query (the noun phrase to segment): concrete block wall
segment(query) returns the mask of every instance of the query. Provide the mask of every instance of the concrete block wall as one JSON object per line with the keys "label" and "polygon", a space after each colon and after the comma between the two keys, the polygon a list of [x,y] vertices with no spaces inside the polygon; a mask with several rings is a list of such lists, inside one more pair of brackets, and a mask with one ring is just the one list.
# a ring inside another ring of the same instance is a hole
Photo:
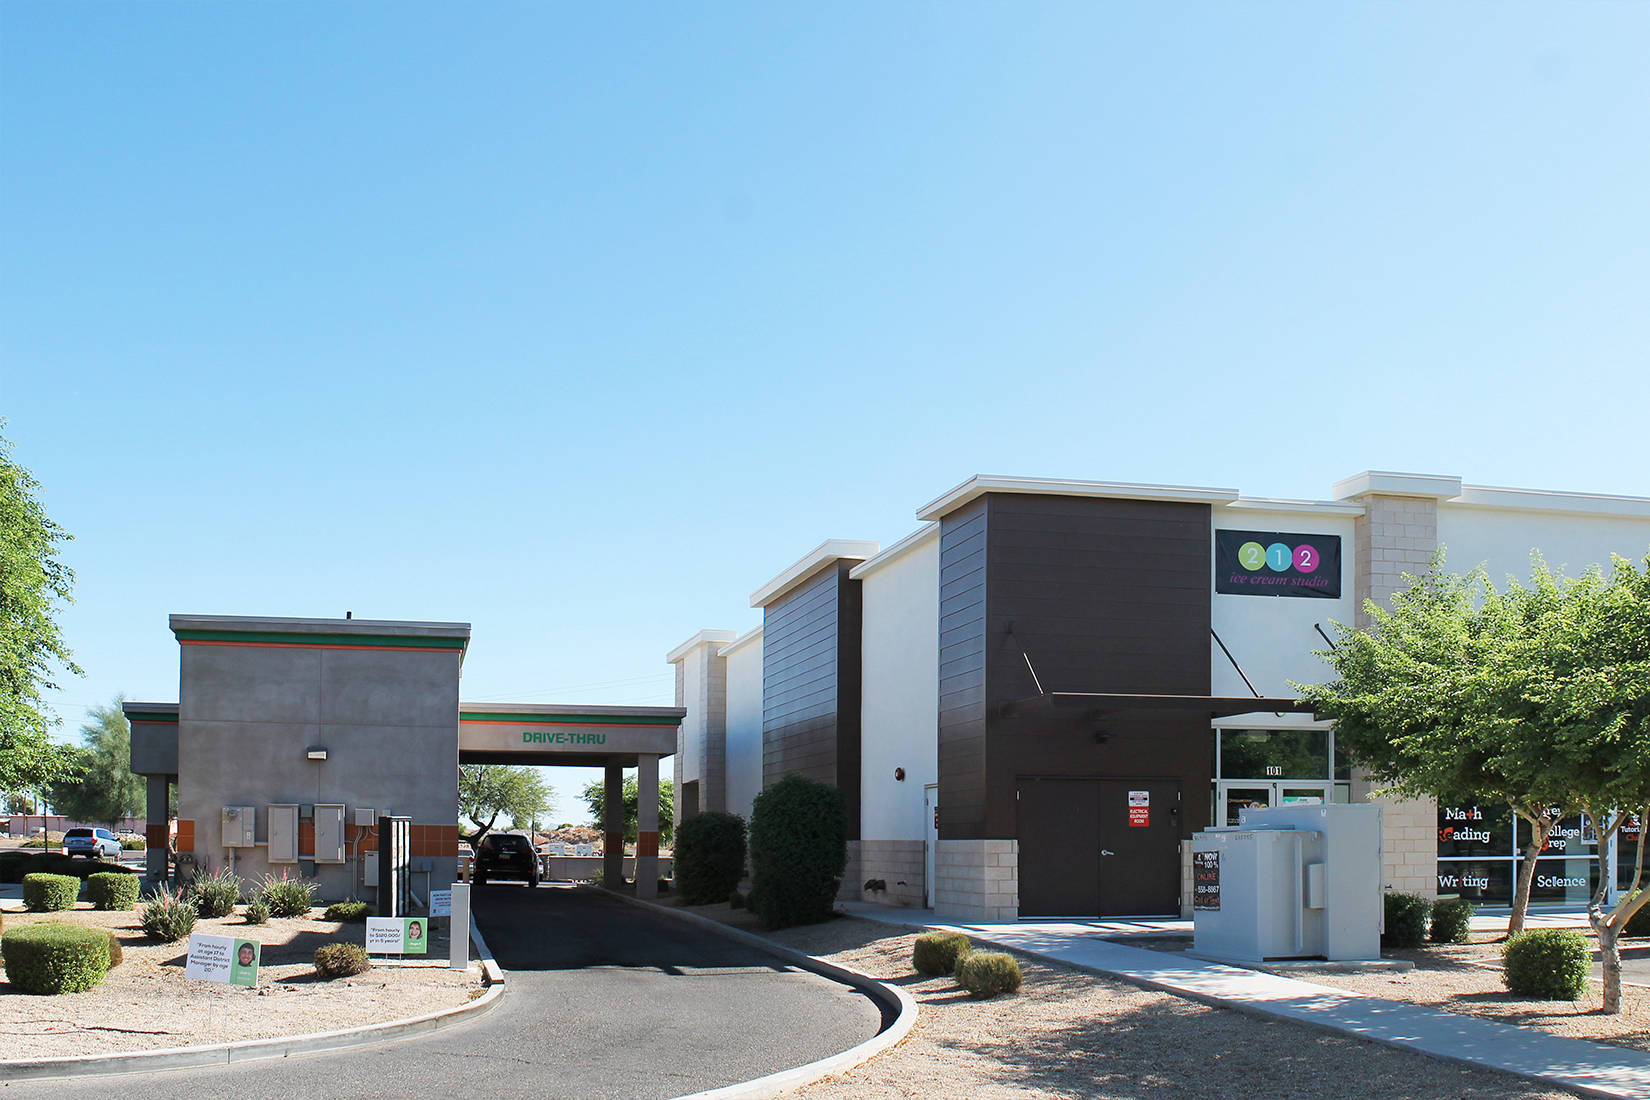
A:
{"label": "concrete block wall", "polygon": [[1180,843],[1180,915],[1182,919],[1193,919],[1193,840],[1183,839]]}
{"label": "concrete block wall", "polygon": [[[922,908],[924,903],[925,853],[923,841],[866,839],[858,843],[861,871],[856,883],[862,890],[859,896],[861,900],[899,907]],[[863,891],[863,884],[870,879],[886,881],[886,891]]]}
{"label": "concrete block wall", "polygon": [[1430,898],[1437,895],[1437,809],[1434,800],[1397,800],[1381,798],[1377,800],[1384,806],[1383,823],[1383,884],[1387,891],[1418,894]]}
{"label": "concrete block wall", "polygon": [[937,913],[954,919],[973,922],[997,922],[1018,920],[1018,841],[1009,839],[961,840],[940,839],[936,853],[935,909]]}
{"label": "concrete block wall", "polygon": [[1358,499],[1365,506],[1365,514],[1357,519],[1355,530],[1355,587],[1358,597],[1356,625],[1363,628],[1371,621],[1362,604],[1366,598],[1386,605],[1394,593],[1405,587],[1402,575],[1425,573],[1437,547],[1437,500],[1429,497],[1412,497],[1372,494]]}

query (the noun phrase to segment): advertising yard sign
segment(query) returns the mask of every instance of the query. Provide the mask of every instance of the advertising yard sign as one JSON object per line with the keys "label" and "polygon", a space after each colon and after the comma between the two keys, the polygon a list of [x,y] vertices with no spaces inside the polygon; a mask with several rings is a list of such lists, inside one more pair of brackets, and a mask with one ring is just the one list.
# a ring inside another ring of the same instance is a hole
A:
{"label": "advertising yard sign", "polygon": [[365,947],[368,954],[427,954],[427,919],[421,917],[407,918],[368,917],[366,922]]}
{"label": "advertising yard sign", "polygon": [[451,917],[452,890],[431,890],[430,895],[430,916],[435,917]]}
{"label": "advertising yard sign", "polygon": [[190,936],[186,960],[186,978],[252,987],[256,986],[261,955],[260,941],[237,939],[233,937],[202,934],[194,934]]}

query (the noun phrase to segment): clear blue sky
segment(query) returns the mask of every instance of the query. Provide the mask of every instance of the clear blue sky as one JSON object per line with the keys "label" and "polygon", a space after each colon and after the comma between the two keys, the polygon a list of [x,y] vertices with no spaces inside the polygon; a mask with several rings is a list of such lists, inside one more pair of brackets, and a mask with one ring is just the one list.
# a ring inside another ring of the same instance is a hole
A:
{"label": "clear blue sky", "polygon": [[895,540],[915,528],[914,509],[975,472],[1220,485],[1259,495],[1326,496],[1332,481],[1367,467],[1454,473],[1485,483],[1650,495],[1650,64],[1650,4],[1628,3],[1383,3],[658,5],[301,3],[0,3],[0,416],[71,544],[79,598],[62,620],[86,673],[57,696],[69,737],[88,705],[114,696],[175,700],[178,664],[169,611],[460,620],[475,624],[462,690],[467,699],[669,704],[668,649],[700,628],[755,626],[748,594],[826,536]]}

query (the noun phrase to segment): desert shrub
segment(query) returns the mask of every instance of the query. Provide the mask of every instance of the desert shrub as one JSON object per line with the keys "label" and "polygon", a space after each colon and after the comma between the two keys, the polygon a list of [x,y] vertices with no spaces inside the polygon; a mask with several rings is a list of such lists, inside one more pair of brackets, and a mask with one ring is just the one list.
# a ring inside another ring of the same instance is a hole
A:
{"label": "desert shrub", "polygon": [[322,918],[329,921],[344,922],[364,922],[370,914],[370,907],[364,902],[354,899],[350,899],[327,906]]}
{"label": "desert shrub", "polygon": [[983,998],[1006,992],[1015,992],[1021,987],[1022,977],[1019,965],[1012,955],[1002,952],[971,951],[963,954],[956,962],[955,980],[974,997]]}
{"label": "desert shrub", "polygon": [[28,910],[36,912],[52,912],[72,909],[78,897],[82,880],[72,876],[44,873],[31,873],[23,877],[23,894]]}
{"label": "desert shrub", "polygon": [[674,859],[675,878],[682,901],[689,905],[705,905],[724,900],[734,891],[743,875],[747,848],[745,821],[738,814],[711,811],[700,813],[684,821],[675,834]]}
{"label": "desert shrub", "polygon": [[278,917],[290,917],[307,916],[313,904],[318,882],[301,878],[288,878],[284,872],[280,878],[265,873],[256,896],[267,904],[272,915]]}
{"label": "desert shrub", "polygon": [[111,936],[102,930],[50,921],[18,927],[0,936],[0,954],[8,982],[27,993],[48,994],[79,992],[92,988],[103,980],[110,966]]}
{"label": "desert shrub", "polygon": [[141,926],[147,936],[165,942],[176,942],[188,936],[193,928],[197,918],[197,912],[192,902],[180,891],[175,891],[162,884],[153,890],[139,914]]}
{"label": "desert shrub", "polygon": [[924,933],[915,938],[912,959],[914,968],[920,973],[928,975],[949,975],[954,973],[959,957],[972,949],[972,943],[965,934],[941,931]]}
{"label": "desert shrub", "polygon": [[120,842],[123,851],[147,851],[147,844],[146,840],[139,838],[122,838]]}
{"label": "desert shrub", "polygon": [[317,973],[329,979],[359,974],[371,968],[371,963],[363,946],[352,943],[337,942],[324,945],[316,950],[314,963]]}
{"label": "desert shrub", "polygon": [[231,915],[240,899],[241,879],[232,869],[225,867],[208,874],[197,875],[188,888],[189,895],[193,901],[198,915],[203,918],[214,919]]}
{"label": "desert shrub", "polygon": [[1385,928],[1381,935],[1382,947],[1407,948],[1419,948],[1425,941],[1428,929],[1428,917],[1431,904],[1428,899],[1417,895],[1397,892],[1384,894]]}
{"label": "desert shrub", "polygon": [[1431,921],[1430,940],[1434,943],[1468,943],[1470,931],[1470,922],[1476,911],[1475,907],[1469,900],[1462,898],[1441,899],[1434,903],[1431,910]]}
{"label": "desert shrub", "polygon": [[92,875],[87,880],[87,896],[97,910],[130,910],[135,908],[140,893],[141,883],[137,875],[104,872]]}
{"label": "desert shrub", "polygon": [[266,925],[270,918],[269,905],[260,898],[255,898],[246,905],[244,913],[245,923],[252,925]]}
{"label": "desert shrub", "polygon": [[108,942],[109,969],[113,969],[123,962],[123,947],[120,941],[112,931],[106,931]]}
{"label": "desert shrub", "polygon": [[829,920],[846,863],[847,817],[842,792],[835,787],[791,773],[756,796],[750,827],[750,852],[753,871],[751,906],[768,930]]}
{"label": "desert shrub", "polygon": [[1591,967],[1591,953],[1586,937],[1579,932],[1560,929],[1541,929],[1518,933],[1509,939],[1503,949],[1504,981],[1509,991],[1515,994],[1549,1000],[1576,1000],[1584,993]]}

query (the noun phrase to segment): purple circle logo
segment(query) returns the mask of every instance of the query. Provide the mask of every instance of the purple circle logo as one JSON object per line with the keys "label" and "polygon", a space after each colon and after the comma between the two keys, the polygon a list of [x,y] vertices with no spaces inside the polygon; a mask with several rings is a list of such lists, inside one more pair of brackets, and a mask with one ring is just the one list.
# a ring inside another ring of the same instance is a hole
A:
{"label": "purple circle logo", "polygon": [[1293,566],[1298,573],[1311,574],[1317,569],[1321,561],[1321,554],[1317,548],[1309,544],[1302,544],[1294,548],[1293,557]]}

